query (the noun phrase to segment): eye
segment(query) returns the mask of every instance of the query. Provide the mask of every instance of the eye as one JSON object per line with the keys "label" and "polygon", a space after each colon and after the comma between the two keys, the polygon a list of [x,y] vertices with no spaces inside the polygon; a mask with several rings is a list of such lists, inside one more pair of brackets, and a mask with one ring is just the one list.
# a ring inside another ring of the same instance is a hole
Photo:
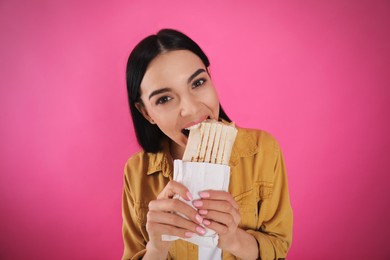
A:
{"label": "eye", "polygon": [[206,81],[205,79],[199,79],[197,80],[193,83],[192,87],[195,88],[202,86]]}
{"label": "eye", "polygon": [[159,105],[164,104],[172,99],[172,98],[168,96],[164,96],[159,98],[158,98],[156,102],[156,105]]}

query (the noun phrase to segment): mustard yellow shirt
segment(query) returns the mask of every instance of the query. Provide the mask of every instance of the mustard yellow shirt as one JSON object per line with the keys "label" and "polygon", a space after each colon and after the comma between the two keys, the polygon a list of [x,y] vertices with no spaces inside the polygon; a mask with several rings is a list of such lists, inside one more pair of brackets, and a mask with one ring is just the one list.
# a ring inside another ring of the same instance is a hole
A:
{"label": "mustard yellow shirt", "polygon": [[[276,140],[269,134],[263,131],[239,128],[230,161],[231,173],[229,191],[240,206],[241,222],[238,226],[255,237],[259,246],[259,259],[263,260],[285,258],[290,247],[292,239],[293,214],[290,202],[285,165],[281,150]],[[154,153],[146,153],[142,151],[134,155],[127,161],[124,172],[124,184],[122,208],[124,250],[123,259],[140,259],[144,255],[148,237],[145,225],[149,202],[155,199],[165,186],[173,177],[173,164],[167,144],[162,152]],[[198,246],[182,240],[175,240],[169,250],[168,259],[198,259]],[[222,259],[238,259],[224,250],[222,254]]]}

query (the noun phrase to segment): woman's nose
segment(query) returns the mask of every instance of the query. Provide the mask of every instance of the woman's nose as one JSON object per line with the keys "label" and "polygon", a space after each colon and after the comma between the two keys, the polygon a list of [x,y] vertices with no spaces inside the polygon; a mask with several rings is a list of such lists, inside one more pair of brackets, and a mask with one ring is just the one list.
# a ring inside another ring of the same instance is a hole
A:
{"label": "woman's nose", "polygon": [[181,104],[180,115],[184,117],[184,116],[193,115],[197,115],[201,109],[202,105],[202,103],[198,100],[190,96],[189,97],[183,98],[182,97]]}

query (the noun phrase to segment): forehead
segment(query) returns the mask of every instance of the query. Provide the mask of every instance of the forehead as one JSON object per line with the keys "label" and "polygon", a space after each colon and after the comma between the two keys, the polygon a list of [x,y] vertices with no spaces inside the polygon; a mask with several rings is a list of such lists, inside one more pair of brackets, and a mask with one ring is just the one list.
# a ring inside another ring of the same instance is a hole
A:
{"label": "forehead", "polygon": [[141,83],[141,88],[144,86],[149,86],[159,84],[167,84],[170,82],[182,80],[187,80],[190,75],[200,68],[206,69],[202,61],[198,56],[191,52],[187,50],[174,50],[176,51],[171,51],[160,54],[150,63],[146,71],[143,79]]}

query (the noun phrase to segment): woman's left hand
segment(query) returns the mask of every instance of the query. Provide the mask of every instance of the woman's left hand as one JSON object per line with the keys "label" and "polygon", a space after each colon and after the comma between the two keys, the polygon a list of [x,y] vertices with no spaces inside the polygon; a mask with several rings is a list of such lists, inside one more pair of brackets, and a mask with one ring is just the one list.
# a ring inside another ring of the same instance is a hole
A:
{"label": "woman's left hand", "polygon": [[238,225],[241,219],[238,205],[231,195],[230,193],[223,191],[207,190],[199,193],[200,199],[194,201],[192,205],[198,209],[198,213],[204,218],[203,223],[204,225],[219,234],[219,240],[218,247],[222,249],[228,249],[235,246],[237,243],[237,235]]}

